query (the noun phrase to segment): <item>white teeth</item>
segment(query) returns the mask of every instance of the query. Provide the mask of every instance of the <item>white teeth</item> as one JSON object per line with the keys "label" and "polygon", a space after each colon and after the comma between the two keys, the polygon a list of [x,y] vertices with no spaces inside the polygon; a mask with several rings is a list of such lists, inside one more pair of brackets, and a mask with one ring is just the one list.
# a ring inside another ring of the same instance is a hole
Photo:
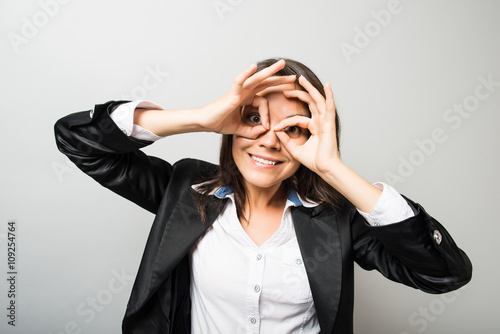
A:
{"label": "white teeth", "polygon": [[264,164],[272,165],[276,165],[277,163],[278,162],[266,160],[258,157],[256,157],[252,155],[251,154],[251,158],[256,161]]}

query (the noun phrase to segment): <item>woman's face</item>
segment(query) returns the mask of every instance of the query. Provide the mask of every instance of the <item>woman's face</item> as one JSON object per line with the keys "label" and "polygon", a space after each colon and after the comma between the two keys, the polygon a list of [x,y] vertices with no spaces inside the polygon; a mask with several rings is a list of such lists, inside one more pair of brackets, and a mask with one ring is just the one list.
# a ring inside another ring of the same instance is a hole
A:
{"label": "woman's face", "polygon": [[[309,113],[304,104],[295,99],[288,99],[282,94],[283,89],[275,90],[265,91],[263,96],[268,100],[270,129],[255,139],[250,139],[234,135],[233,139],[232,152],[233,158],[242,176],[247,189],[252,186],[259,188],[268,188],[281,185],[282,181],[292,176],[300,166],[300,162],[294,159],[284,147],[272,129],[276,125],[282,120],[289,117],[297,115],[301,115],[309,117]],[[309,136],[308,130],[293,126],[288,128],[286,132],[298,146],[306,142]],[[243,121],[249,125],[260,125],[260,117],[257,109],[250,106],[246,106],[243,113]],[[293,85],[287,89],[296,89]]]}

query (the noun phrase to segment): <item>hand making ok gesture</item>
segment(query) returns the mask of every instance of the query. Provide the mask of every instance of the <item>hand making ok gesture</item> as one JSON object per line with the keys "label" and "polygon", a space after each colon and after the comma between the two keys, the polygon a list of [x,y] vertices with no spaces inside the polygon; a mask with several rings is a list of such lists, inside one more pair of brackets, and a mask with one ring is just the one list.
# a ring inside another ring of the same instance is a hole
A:
{"label": "hand making ok gesture", "polygon": [[[325,97],[305,78],[301,76],[298,83],[307,91],[297,90],[287,90],[282,93],[289,98],[296,98],[308,104],[311,117],[295,116],[283,120],[279,123],[273,129],[286,150],[297,160],[316,173],[344,196],[359,209],[364,212],[370,212],[381,195],[381,191],[369,183],[343,163],[340,159],[337,142],[336,110],[331,86],[328,82],[324,87]],[[299,145],[291,139],[286,130],[295,126],[306,129],[310,132],[310,136],[304,144]]]}
{"label": "hand making ok gesture", "polygon": [[[272,76],[286,65],[284,59],[279,61],[268,67],[256,73],[257,65],[253,64],[237,76],[233,81],[231,89],[219,98],[206,106],[201,108],[200,116],[202,120],[200,122],[204,128],[208,131],[224,134],[233,134],[249,138],[255,138],[263,132],[269,129],[269,112],[266,99],[255,94],[269,87],[292,83],[296,80],[295,75],[287,76]],[[247,105],[252,106],[258,109],[261,121],[261,125],[257,126],[251,126],[242,122],[242,107]]]}
{"label": "hand making ok gesture", "polygon": [[[307,91],[297,90],[286,90],[282,93],[289,98],[296,98],[308,104],[311,115],[310,118],[302,116],[294,116],[283,120],[273,128],[276,134],[285,147],[294,158],[313,171],[320,175],[329,172],[334,165],[340,160],[337,144],[336,117],[336,111],[331,86],[328,82],[324,87],[326,99],[305,77],[301,76],[298,81]],[[310,134],[309,139],[302,145],[297,145],[289,136],[285,129],[292,126],[297,126],[308,130]]]}

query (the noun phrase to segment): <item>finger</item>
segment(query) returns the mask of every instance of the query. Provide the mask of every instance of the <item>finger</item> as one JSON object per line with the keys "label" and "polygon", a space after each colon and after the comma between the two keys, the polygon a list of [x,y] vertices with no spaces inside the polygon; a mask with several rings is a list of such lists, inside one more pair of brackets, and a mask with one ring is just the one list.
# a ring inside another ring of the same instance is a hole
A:
{"label": "finger", "polygon": [[292,156],[293,157],[298,160],[297,158],[300,148],[295,142],[291,140],[291,139],[286,133],[278,131],[279,132],[275,132],[275,134],[278,138],[282,144],[283,146]]}
{"label": "finger", "polygon": [[249,134],[249,138],[254,139],[255,139],[261,135],[263,133],[267,131],[267,129],[263,127],[265,126],[260,125],[259,126],[251,127],[248,132]]}
{"label": "finger", "polygon": [[238,126],[234,132],[235,135],[249,139],[255,139],[260,135],[266,131],[268,131],[261,125],[256,126],[252,126],[240,125],[242,126]]}
{"label": "finger", "polygon": [[332,88],[330,83],[326,83],[324,87],[324,89],[326,97],[326,109],[327,115],[326,120],[332,122],[334,122],[335,118],[335,106]]}
{"label": "finger", "polygon": [[324,111],[325,107],[325,99],[319,92],[304,76],[300,76],[299,79],[299,83],[304,87],[314,100],[316,103],[320,112]]}
{"label": "finger", "polygon": [[265,95],[272,92],[277,91],[291,90],[296,88],[294,84],[296,77],[294,74],[289,76],[273,76],[266,79],[261,83],[254,88],[255,93],[261,95]]}
{"label": "finger", "polygon": [[252,102],[252,106],[258,108],[262,126],[266,129],[269,129],[269,109],[268,100],[265,98],[261,96],[255,96]]}
{"label": "finger", "polygon": [[315,101],[314,100],[309,93],[301,90],[288,90],[283,92],[284,96],[288,98],[296,98],[307,104],[308,104],[309,108],[310,111],[312,116],[315,117],[318,115],[318,108]]}
{"label": "finger", "polygon": [[273,131],[281,131],[285,128],[291,126],[298,126],[305,129],[308,129],[311,121],[311,118],[310,118],[306,116],[301,116],[297,115],[289,118],[284,119],[274,126]]}
{"label": "finger", "polygon": [[245,83],[248,87],[253,89],[255,87],[267,78],[271,77],[273,75],[277,72],[284,68],[286,62],[282,59],[272,65],[256,73],[252,76],[248,78]]}
{"label": "finger", "polygon": [[271,86],[275,86],[287,83],[293,83],[296,79],[296,75],[292,75],[280,76],[277,75],[269,77],[262,81],[263,82],[256,87],[263,86],[269,87]]}
{"label": "finger", "polygon": [[283,93],[287,98],[296,98],[308,104],[310,104],[314,103],[314,101],[310,94],[308,92],[300,90],[295,89],[293,90],[284,90]]}
{"label": "finger", "polygon": [[335,111],[335,106],[332,88],[330,83],[326,83],[324,87],[324,89],[326,97],[326,106],[327,110]]}
{"label": "finger", "polygon": [[251,65],[242,72],[235,77],[232,83],[238,86],[242,86],[247,79],[255,72],[257,68],[257,64],[255,63],[254,63]]}

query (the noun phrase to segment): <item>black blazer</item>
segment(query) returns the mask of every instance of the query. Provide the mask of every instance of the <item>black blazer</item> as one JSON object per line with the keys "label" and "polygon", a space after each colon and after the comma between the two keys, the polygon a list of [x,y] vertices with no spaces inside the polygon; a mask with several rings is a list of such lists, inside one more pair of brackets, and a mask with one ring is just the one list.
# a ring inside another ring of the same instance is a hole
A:
{"label": "black blazer", "polygon": [[[214,175],[217,166],[199,160],[185,159],[172,165],[158,158],[146,155],[138,149],[151,143],[127,137],[108,116],[123,101],[113,101],[99,105],[92,110],[71,114],[59,120],[55,126],[57,147],[82,170],[102,185],[156,214],[132,291],[122,326],[123,333],[151,334],[156,333],[190,333],[190,273],[189,250],[219,215],[222,199],[212,197],[207,207],[208,223],[202,224],[194,201],[191,186],[203,176]],[[314,208],[292,207],[293,222],[309,281],[320,327],[322,333],[344,334],[353,332],[353,309],[354,261],[367,270],[376,269],[390,279],[430,293],[443,293],[459,288],[471,280],[472,266],[466,254],[458,248],[444,227],[426,213],[420,205],[407,199],[416,216],[396,224],[378,227],[369,226],[350,203],[346,202],[344,206],[336,212],[321,205]]]}

